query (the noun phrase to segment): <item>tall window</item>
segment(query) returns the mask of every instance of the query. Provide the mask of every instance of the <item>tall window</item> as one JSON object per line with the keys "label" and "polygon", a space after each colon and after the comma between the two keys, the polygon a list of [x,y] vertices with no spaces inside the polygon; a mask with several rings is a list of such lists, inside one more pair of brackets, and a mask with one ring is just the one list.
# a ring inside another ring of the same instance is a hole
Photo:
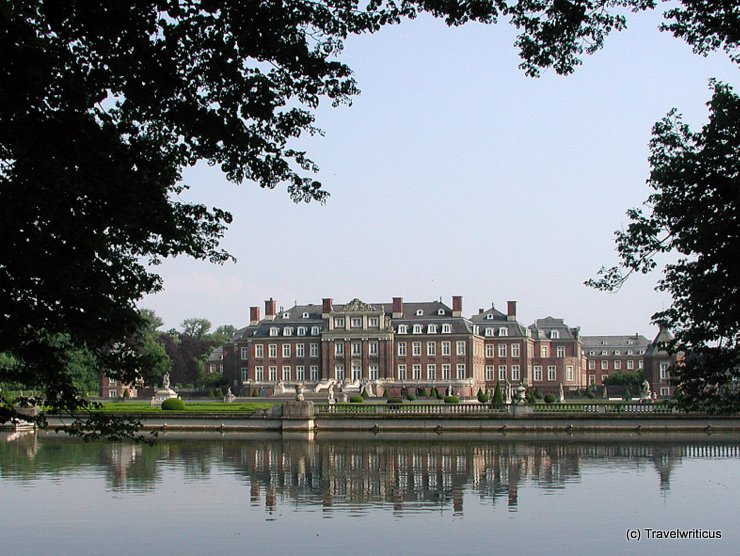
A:
{"label": "tall window", "polygon": [[566,366],[566,381],[573,381],[574,375],[574,371],[573,366]]}
{"label": "tall window", "polygon": [[547,346],[542,346],[541,349],[541,358],[545,358],[549,357],[549,351]]}
{"label": "tall window", "polygon": [[442,372],[441,380],[450,380],[450,373],[451,365],[449,364],[442,364],[441,374]]}
{"label": "tall window", "polygon": [[260,359],[263,358],[264,351],[264,347],[263,344],[256,344],[255,347],[255,357]]}
{"label": "tall window", "polygon": [[404,364],[399,364],[397,368],[398,379],[401,380],[406,380],[407,376],[407,366]]}
{"label": "tall window", "polygon": [[414,364],[412,367],[412,374],[413,380],[421,380],[421,365],[419,364]]}
{"label": "tall window", "polygon": [[291,379],[291,367],[289,366],[283,366],[282,369],[282,380],[286,381],[290,381]]}
{"label": "tall window", "polygon": [[240,355],[242,360],[246,360],[248,357],[248,351],[247,347],[241,347],[240,351]]}
{"label": "tall window", "polygon": [[343,356],[344,354],[344,342],[342,341],[336,341],[334,345],[335,345],[335,356]]}
{"label": "tall window", "polygon": [[247,376],[247,368],[243,367],[241,369],[241,380],[242,382],[246,382],[248,377]]}
{"label": "tall window", "polygon": [[369,355],[373,356],[374,355],[378,355],[378,342],[376,341],[371,341],[368,343],[368,347]]}
{"label": "tall window", "polygon": [[340,381],[344,380],[345,376],[344,373],[344,365],[340,364],[336,364],[338,365],[335,365],[335,380]]}
{"label": "tall window", "polygon": [[495,347],[494,344],[485,344],[485,357],[489,358],[493,358],[495,353],[494,351]]}
{"label": "tall window", "polygon": [[314,382],[318,381],[318,366],[316,365],[311,365],[310,368],[310,381]]}
{"label": "tall window", "polygon": [[427,367],[427,380],[428,380],[432,381],[437,379],[436,372],[436,364],[428,364]]}
{"label": "tall window", "polygon": [[521,376],[520,367],[519,365],[512,365],[511,368],[511,380],[514,381],[519,381],[521,380]]}
{"label": "tall window", "polygon": [[458,356],[465,355],[465,341],[457,341],[456,344],[456,353]]}
{"label": "tall window", "polygon": [[485,368],[485,377],[486,381],[491,381],[495,380],[495,369],[494,365],[487,365]]}
{"label": "tall window", "polygon": [[634,368],[634,360],[627,360],[626,364],[626,368],[629,370],[633,370]]}
{"label": "tall window", "polygon": [[269,354],[268,352],[270,358],[276,358],[277,356],[277,344],[269,344],[268,349]]}
{"label": "tall window", "polygon": [[442,351],[442,355],[445,356],[449,356],[450,354],[451,343],[448,341],[444,341],[441,343]]}
{"label": "tall window", "polygon": [[269,378],[268,376],[269,381],[273,381],[273,382],[277,381],[277,367],[275,366],[270,366],[268,370],[269,372]]}
{"label": "tall window", "polygon": [[296,380],[301,381],[305,381],[305,366],[300,365],[302,366],[296,366]]}
{"label": "tall window", "polygon": [[547,374],[548,378],[548,381],[555,381],[556,379],[556,367],[554,366],[548,366]]}
{"label": "tall window", "polygon": [[361,329],[362,327],[362,318],[360,317],[353,317],[351,320],[351,327],[354,329]]}
{"label": "tall window", "polygon": [[360,365],[356,364],[352,365],[352,379],[353,381],[360,380],[362,377],[362,369]]}
{"label": "tall window", "polygon": [[533,367],[534,381],[542,381],[542,366],[535,366]]}
{"label": "tall window", "polygon": [[304,357],[305,355],[305,348],[304,344],[296,344],[296,357]]}
{"label": "tall window", "polygon": [[291,344],[282,344],[282,354],[284,358],[289,358],[291,355]]}
{"label": "tall window", "polygon": [[432,341],[428,342],[427,343],[427,355],[430,356],[436,356],[436,342]]}
{"label": "tall window", "polygon": [[595,365],[596,361],[594,360],[589,360],[588,363],[588,369],[591,370],[595,370]]}
{"label": "tall window", "polygon": [[499,365],[498,370],[498,380],[502,382],[504,382],[507,380],[506,373],[507,368],[506,365]]}
{"label": "tall window", "polygon": [[565,356],[565,347],[563,346],[557,346],[556,349],[556,357],[560,358],[564,358]]}
{"label": "tall window", "polygon": [[397,350],[398,356],[406,356],[406,349],[407,345],[406,342],[399,342],[397,346]]}
{"label": "tall window", "polygon": [[461,363],[457,364],[456,372],[456,376],[457,380],[461,380],[465,378],[465,364]]}
{"label": "tall window", "polygon": [[664,381],[669,379],[670,378],[669,367],[669,363],[665,362],[661,362],[659,366],[660,372],[660,380]]}
{"label": "tall window", "polygon": [[604,370],[608,370],[608,360],[601,360],[601,369]]}
{"label": "tall window", "polygon": [[256,381],[264,381],[264,370],[263,366],[256,366],[255,369],[255,377]]}
{"label": "tall window", "polygon": [[415,356],[421,356],[421,342],[413,342],[412,345],[412,355]]}
{"label": "tall window", "polygon": [[376,364],[373,364],[369,365],[369,379],[372,380],[377,380],[378,378],[378,365]]}
{"label": "tall window", "polygon": [[361,354],[361,342],[352,342],[351,347],[352,355],[355,356],[360,356]]}
{"label": "tall window", "polygon": [[505,344],[499,344],[498,347],[498,357],[501,358],[505,358],[507,355],[507,345]]}
{"label": "tall window", "polygon": [[614,360],[614,369],[616,370],[620,370],[621,368],[621,360]]}
{"label": "tall window", "polygon": [[519,358],[520,356],[520,344],[511,344],[511,357],[514,358]]}
{"label": "tall window", "polygon": [[319,355],[319,344],[314,343],[309,345],[310,349],[310,357],[313,358],[317,358]]}
{"label": "tall window", "polygon": [[337,328],[344,328],[345,326],[345,322],[344,318],[335,318],[334,321],[334,327]]}

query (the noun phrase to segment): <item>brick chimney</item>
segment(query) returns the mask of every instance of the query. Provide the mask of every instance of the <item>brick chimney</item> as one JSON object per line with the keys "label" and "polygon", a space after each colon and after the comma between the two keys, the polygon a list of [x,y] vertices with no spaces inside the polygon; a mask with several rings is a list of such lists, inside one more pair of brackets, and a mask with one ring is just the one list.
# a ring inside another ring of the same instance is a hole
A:
{"label": "brick chimney", "polygon": [[462,296],[452,296],[452,317],[462,317]]}
{"label": "brick chimney", "polygon": [[271,297],[270,299],[265,301],[265,320],[274,320],[276,313],[276,301]]}
{"label": "brick chimney", "polygon": [[507,320],[510,321],[516,321],[517,307],[517,302],[515,301],[508,301],[507,304]]}
{"label": "brick chimney", "polygon": [[322,301],[322,318],[326,318],[333,310],[333,299],[331,298],[323,298]]}
{"label": "brick chimney", "polygon": [[394,297],[392,307],[392,318],[403,318],[403,297]]}
{"label": "brick chimney", "polygon": [[485,310],[483,308],[479,308],[478,311],[478,313],[479,315],[484,313]]}
{"label": "brick chimney", "polygon": [[259,307],[255,306],[251,306],[250,309],[250,325],[255,326],[253,325],[257,325],[260,319],[260,311]]}

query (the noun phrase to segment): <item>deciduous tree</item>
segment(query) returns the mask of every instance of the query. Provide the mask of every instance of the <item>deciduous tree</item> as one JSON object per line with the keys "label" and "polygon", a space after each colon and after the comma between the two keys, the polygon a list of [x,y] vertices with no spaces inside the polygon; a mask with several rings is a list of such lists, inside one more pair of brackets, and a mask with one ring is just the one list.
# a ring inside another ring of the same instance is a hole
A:
{"label": "deciduous tree", "polygon": [[740,410],[740,235],[740,99],[730,86],[713,81],[708,123],[699,131],[692,131],[675,109],[655,125],[651,142],[649,186],[654,190],[642,209],[633,209],[628,212],[630,223],[625,229],[616,233],[621,266],[600,270],[601,278],[587,283],[606,290],[616,290],[632,272],[650,272],[659,266],[656,256],[665,253],[676,254],[677,261],[665,265],[657,289],[671,293],[672,303],[670,307],[653,315],[653,321],[668,326],[675,337],[664,347],[672,354],[684,353],[685,357],[672,369],[672,377],[680,401],[685,408],[717,412],[735,412]]}

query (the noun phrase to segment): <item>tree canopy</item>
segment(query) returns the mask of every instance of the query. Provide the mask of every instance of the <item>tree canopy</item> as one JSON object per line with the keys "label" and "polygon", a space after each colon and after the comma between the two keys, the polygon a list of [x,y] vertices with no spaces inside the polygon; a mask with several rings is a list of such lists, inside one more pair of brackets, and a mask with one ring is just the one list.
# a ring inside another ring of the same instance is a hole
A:
{"label": "tree canopy", "polygon": [[[313,111],[323,98],[335,105],[348,103],[358,90],[349,67],[339,61],[343,40],[427,12],[454,26],[470,21],[493,23],[504,17],[521,31],[517,40],[524,71],[533,76],[546,66],[566,75],[580,62],[580,55],[600,49],[608,33],[626,26],[624,13],[654,8],[654,0],[302,0],[282,1],[142,0],[115,2],[102,0],[19,0],[0,4],[0,230],[0,351],[11,355],[15,365],[0,368],[0,380],[18,378],[43,386],[48,408],[74,410],[86,403],[67,376],[68,350],[86,349],[116,378],[130,383],[139,377],[140,355],[127,344],[146,323],[135,305],[143,295],[161,290],[161,279],[152,268],[164,258],[184,255],[220,263],[231,258],[218,245],[231,216],[224,210],[182,200],[178,195],[189,186],[181,181],[182,171],[202,160],[219,167],[232,182],[251,181],[269,189],[284,184],[293,201],[326,201],[327,194],[313,175],[318,170],[306,153],[290,147],[292,139],[317,132]],[[668,13],[665,28],[688,41],[700,53],[719,48],[737,50],[737,12],[733,2],[721,0],[682,0]]]}
{"label": "tree canopy", "polygon": [[673,299],[670,307],[653,315],[653,320],[669,327],[675,337],[664,347],[671,353],[685,355],[672,371],[672,379],[677,388],[678,397],[685,408],[717,412],[734,412],[740,410],[740,254],[740,98],[729,85],[712,82],[713,94],[709,104],[709,122],[699,131],[691,131],[675,109],[655,125],[651,142],[649,185],[655,192],[649,196],[643,209],[633,209],[628,212],[630,222],[626,229],[616,233],[621,266],[601,270],[601,279],[589,281],[591,285],[607,290],[617,289],[632,272],[646,273],[658,267],[657,255],[671,252],[678,257],[676,261],[665,265],[658,289],[669,292]]}

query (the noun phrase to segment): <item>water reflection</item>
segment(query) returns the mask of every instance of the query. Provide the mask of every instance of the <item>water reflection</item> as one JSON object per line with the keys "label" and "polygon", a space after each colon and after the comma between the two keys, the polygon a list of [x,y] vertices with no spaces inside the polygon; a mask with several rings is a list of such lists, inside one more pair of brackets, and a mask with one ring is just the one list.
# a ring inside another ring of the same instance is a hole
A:
{"label": "water reflection", "polygon": [[0,478],[25,481],[83,473],[103,474],[107,487],[115,491],[150,491],[156,489],[169,469],[176,469],[186,482],[197,482],[218,474],[231,475],[246,483],[250,505],[272,513],[282,504],[331,512],[336,509],[361,513],[367,506],[385,506],[400,514],[445,509],[461,516],[465,511],[465,496],[474,496],[491,505],[505,504],[510,511],[518,511],[520,487],[526,485],[550,494],[580,481],[586,469],[655,467],[659,481],[655,492],[668,492],[673,470],[688,458],[739,458],[740,444],[734,439],[724,441],[711,438],[679,442],[632,439],[622,442],[570,439],[566,438],[482,441],[435,441],[319,440],[311,442],[264,440],[214,440],[207,437],[162,441],[153,447],[122,443],[84,443],[65,438],[43,437],[33,433],[11,438],[6,434],[0,440]]}

